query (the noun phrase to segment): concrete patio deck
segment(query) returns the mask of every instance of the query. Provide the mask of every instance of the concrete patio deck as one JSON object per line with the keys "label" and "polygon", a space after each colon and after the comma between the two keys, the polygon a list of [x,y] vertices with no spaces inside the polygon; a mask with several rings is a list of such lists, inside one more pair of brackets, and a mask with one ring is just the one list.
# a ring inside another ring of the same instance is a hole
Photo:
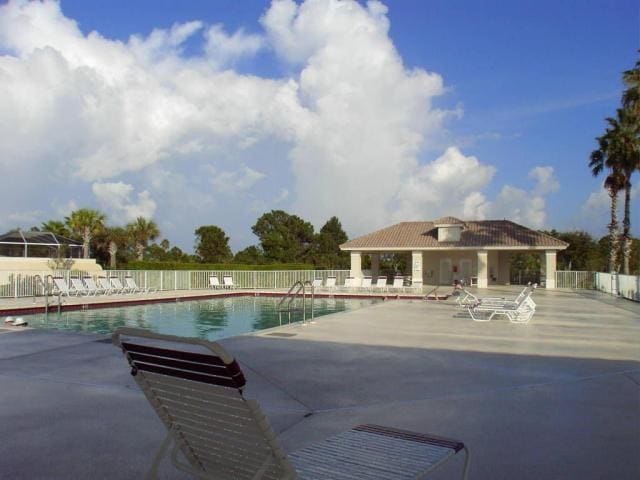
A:
{"label": "concrete patio deck", "polygon": [[[472,452],[470,479],[640,479],[640,305],[598,293],[538,290],[534,296],[539,308],[530,325],[514,325],[501,318],[488,323],[475,323],[447,302],[408,300],[389,301],[364,309],[320,318],[314,325],[280,328],[221,341],[239,361],[248,379],[247,397],[258,399],[287,450],[293,450],[359,423],[375,423],[462,439]],[[133,381],[121,353],[103,336],[39,330],[0,333],[0,477],[10,479],[138,479],[143,475],[165,433],[162,425]],[[429,477],[435,479],[458,478],[462,459],[456,459]],[[164,462],[161,478],[189,478]],[[516,288],[502,288],[500,293],[514,296]]]}

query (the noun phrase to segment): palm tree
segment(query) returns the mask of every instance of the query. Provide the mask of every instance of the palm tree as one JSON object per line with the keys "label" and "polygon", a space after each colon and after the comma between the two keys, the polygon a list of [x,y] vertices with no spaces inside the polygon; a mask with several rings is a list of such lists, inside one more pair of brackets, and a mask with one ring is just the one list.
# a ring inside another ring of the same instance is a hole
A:
{"label": "palm tree", "polygon": [[127,225],[126,229],[130,237],[134,242],[138,260],[143,261],[144,251],[149,241],[158,237],[160,233],[157,226],[153,220],[148,220],[143,217],[138,217],[135,222]]}
{"label": "palm tree", "polygon": [[91,209],[83,208],[73,212],[67,217],[65,217],[65,222],[72,234],[82,238],[83,244],[83,258],[89,258],[89,254],[90,244],[92,237],[103,230],[106,217],[102,212]]}
{"label": "palm tree", "polygon": [[69,237],[70,235],[69,229],[67,227],[64,222],[56,220],[50,220],[41,224],[40,231],[48,232],[65,237]]}
{"label": "palm tree", "polygon": [[622,101],[624,108],[630,110],[635,113],[635,115],[640,116],[640,60],[638,60],[633,68],[624,72],[623,75],[623,81],[627,87],[623,94]]}
{"label": "palm tree", "polygon": [[106,236],[108,240],[107,251],[109,255],[109,265],[110,269],[116,269],[117,267],[116,261],[117,257],[117,253],[120,246],[124,246],[127,242],[127,238],[128,236],[126,230],[120,227],[112,227],[107,229]]}
{"label": "palm tree", "polygon": [[603,135],[597,138],[599,148],[591,153],[589,165],[594,176],[598,175],[606,168],[610,169],[612,173],[619,175],[624,191],[624,211],[622,239],[623,243],[623,270],[624,274],[629,274],[629,262],[631,246],[630,225],[631,175],[640,168],[640,140],[638,136],[638,126],[637,117],[627,110],[618,108],[616,118],[607,118],[608,127]]}
{"label": "palm tree", "polygon": [[621,175],[617,172],[612,172],[606,177],[604,184],[605,189],[609,192],[610,200],[611,200],[610,215],[611,220],[608,226],[609,234],[609,252],[608,271],[611,273],[617,271],[617,257],[619,245],[618,238],[619,230],[617,217],[618,199],[618,192],[624,188],[624,181]]}

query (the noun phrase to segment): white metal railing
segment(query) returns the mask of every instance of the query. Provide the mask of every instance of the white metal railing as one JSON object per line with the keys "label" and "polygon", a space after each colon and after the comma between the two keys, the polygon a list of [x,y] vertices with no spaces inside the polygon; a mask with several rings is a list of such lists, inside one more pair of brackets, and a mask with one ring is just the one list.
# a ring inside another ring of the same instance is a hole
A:
{"label": "white metal railing", "polygon": [[349,276],[349,270],[300,270],[278,271],[235,271],[231,270],[209,271],[187,271],[173,270],[169,271],[151,270],[110,270],[99,272],[88,272],[63,270],[53,272],[49,271],[39,272],[0,272],[0,298],[14,297],[12,298],[40,296],[45,294],[44,285],[36,279],[40,276],[51,292],[51,275],[64,277],[67,282],[72,278],[80,278],[90,274],[94,279],[99,276],[116,277],[123,281],[126,276],[132,276],[139,287],[156,289],[160,291],[171,290],[197,290],[210,288],[209,276],[216,275],[221,285],[224,276],[230,276],[233,281],[234,287],[245,289],[285,289],[297,282],[313,281],[313,279],[321,279],[325,281],[328,276],[335,276],[338,284],[343,284],[345,279]]}
{"label": "white metal railing", "polygon": [[640,276],[626,275],[614,273],[595,272],[587,271],[556,271],[556,288],[583,289],[595,289],[612,295],[621,296],[628,299],[636,301],[640,301]]}
{"label": "white metal railing", "polygon": [[590,271],[556,271],[556,288],[583,289],[595,289],[595,278],[596,272]]}

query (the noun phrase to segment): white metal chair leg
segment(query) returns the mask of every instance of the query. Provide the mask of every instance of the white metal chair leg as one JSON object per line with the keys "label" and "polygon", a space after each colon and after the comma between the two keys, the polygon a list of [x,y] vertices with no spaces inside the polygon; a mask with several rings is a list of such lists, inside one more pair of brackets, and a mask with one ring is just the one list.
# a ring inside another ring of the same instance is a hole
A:
{"label": "white metal chair leg", "polygon": [[152,464],[144,478],[146,480],[153,480],[157,479],[157,473],[158,467],[166,451],[169,446],[172,439],[172,429],[167,434],[165,438],[159,448],[155,456]]}

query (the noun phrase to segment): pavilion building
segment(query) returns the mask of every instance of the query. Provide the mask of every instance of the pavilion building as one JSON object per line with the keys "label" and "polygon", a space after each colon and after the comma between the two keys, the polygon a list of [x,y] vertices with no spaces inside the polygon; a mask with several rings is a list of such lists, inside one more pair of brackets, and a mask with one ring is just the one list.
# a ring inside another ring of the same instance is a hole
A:
{"label": "pavilion building", "polygon": [[351,277],[362,277],[362,255],[369,255],[371,262],[371,275],[379,275],[380,256],[395,253],[405,253],[411,256],[412,285],[450,285],[456,280],[486,288],[491,285],[510,283],[510,260],[513,253],[538,253],[541,257],[540,280],[546,288],[555,288],[556,258],[558,251],[566,249],[569,244],[553,237],[507,220],[463,221],[453,217],[444,217],[434,221],[402,222],[348,241],[340,246],[341,250],[351,252]]}

